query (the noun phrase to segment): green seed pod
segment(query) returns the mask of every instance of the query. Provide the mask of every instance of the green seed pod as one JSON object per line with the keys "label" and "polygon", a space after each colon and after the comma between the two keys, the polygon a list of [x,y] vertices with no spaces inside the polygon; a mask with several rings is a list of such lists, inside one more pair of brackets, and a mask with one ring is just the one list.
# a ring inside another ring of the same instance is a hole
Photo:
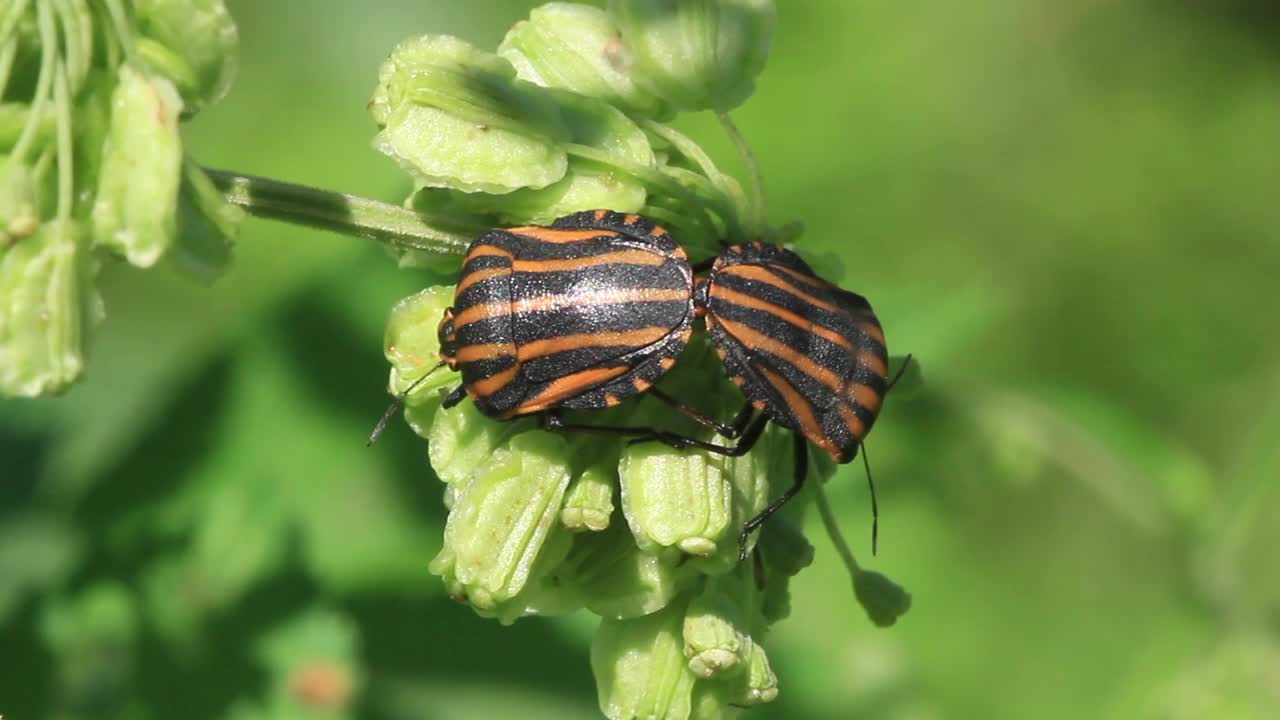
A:
{"label": "green seed pod", "polygon": [[727,111],[739,105],[752,93],[754,79],[765,66],[771,43],[777,13],[772,0],[610,0],[607,12],[622,33],[629,71],[634,83],[683,111],[712,110]]}
{"label": "green seed pod", "polygon": [[596,682],[600,708],[610,720],[632,720],[636,718],[651,718],[657,720],[688,720],[692,710],[692,696],[696,678],[688,669],[683,651],[681,629],[686,603],[676,602],[657,612],[630,620],[603,620],[592,642],[591,663]]}
{"label": "green seed pod", "polygon": [[[563,437],[546,432],[524,432],[512,438],[506,449],[497,451],[467,479],[458,486],[444,534],[444,548],[429,566],[432,572],[443,576],[461,590],[453,594],[463,596],[478,609],[491,611],[516,597],[534,577],[535,565],[552,530],[563,532],[557,521],[562,499],[570,477]],[[450,414],[442,411],[437,418]]]}
{"label": "green seed pod", "polygon": [[136,39],[138,53],[152,70],[170,80],[181,94],[189,115],[222,98],[233,82],[238,62],[238,33],[235,23],[222,0],[132,0],[138,35]]}
{"label": "green seed pod", "polygon": [[532,10],[528,19],[513,26],[499,47],[498,53],[511,62],[520,78],[541,86],[566,89],[583,96],[599,98],[633,113],[658,118],[671,115],[660,100],[636,86],[626,72],[621,36],[605,11],[598,8],[577,3],[551,2]]}
{"label": "green seed pod", "polygon": [[101,314],[98,298],[92,287],[93,260],[86,250],[82,227],[72,221],[54,220],[41,225],[32,235],[16,243],[0,255],[0,393],[11,395],[32,396],[60,392],[78,378],[84,367],[89,330]]}
{"label": "green seed pod", "polygon": [[428,35],[403,41],[381,66],[378,85],[369,107],[381,130],[374,138],[375,147],[396,160],[424,186],[500,194],[523,188],[543,188],[564,177],[568,160],[562,143],[569,137],[556,104],[540,88],[516,79],[514,70],[505,59],[476,49],[455,37]]}
{"label": "green seed pod", "polygon": [[176,233],[178,191],[181,183],[182,149],[177,123],[182,101],[173,85],[164,78],[149,76],[126,64],[121,67],[119,81],[113,94],[110,127],[104,148],[97,196],[92,212],[92,226],[95,245],[124,256],[132,265],[149,268],[169,249]]}
{"label": "green seed pod", "polygon": [[579,535],[575,538],[573,547],[555,574],[565,584],[575,588],[584,606],[601,617],[615,619],[639,617],[661,610],[696,581],[699,575],[689,564],[678,564],[678,559],[643,553],[638,550],[626,524],[617,519],[603,532]]}

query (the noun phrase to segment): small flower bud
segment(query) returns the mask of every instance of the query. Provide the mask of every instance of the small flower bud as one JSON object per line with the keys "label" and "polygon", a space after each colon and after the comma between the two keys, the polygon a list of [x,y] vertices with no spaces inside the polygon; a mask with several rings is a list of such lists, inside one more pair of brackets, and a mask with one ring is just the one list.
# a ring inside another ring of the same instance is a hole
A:
{"label": "small flower bud", "polygon": [[748,652],[743,675],[734,695],[729,700],[733,706],[745,707],[772,702],[778,697],[778,682],[764,649],[759,643],[752,643]]}
{"label": "small flower bud", "polygon": [[561,523],[569,530],[575,532],[586,530],[597,532],[608,529],[614,508],[614,487],[617,481],[616,462],[603,462],[589,467],[574,477],[568,489],[560,515]]}
{"label": "small flower bud", "polygon": [[640,552],[625,522],[617,519],[603,532],[578,535],[566,559],[555,572],[564,582],[576,587],[585,607],[602,617],[616,619],[642,616],[661,610],[700,576],[689,563],[678,564],[678,560],[665,554],[653,555]]}
{"label": "small flower bud", "polygon": [[[464,213],[493,216],[507,224],[549,224],[557,218],[583,210],[606,207],[618,212],[637,212],[645,205],[647,194],[645,185],[623,169],[628,166],[647,168],[653,163],[653,155],[646,134],[622,112],[604,102],[563,91],[547,93],[557,101],[573,142],[599,151],[600,159],[570,158],[564,176],[549,186],[538,189],[525,188],[501,195],[461,192],[453,190],[425,189],[417,194],[447,194],[443,207],[451,206]],[[436,201],[437,210],[442,209],[440,201]]]}
{"label": "small flower bud", "polygon": [[689,668],[695,675],[705,679],[716,677],[736,668],[748,654],[752,646],[749,624],[749,590],[744,587],[738,571],[729,575],[709,578],[703,590],[691,603],[685,616],[683,627],[684,650]]}
{"label": "small flower bud", "polygon": [[83,229],[74,221],[54,220],[41,225],[31,236],[21,240],[0,254],[0,392],[13,395],[32,396],[60,392],[78,377],[83,368],[89,331],[100,315],[99,300],[92,286],[93,261],[86,249]]}
{"label": "small flower bud", "polygon": [[569,137],[555,103],[537,87],[515,79],[515,71],[505,59],[476,49],[455,37],[427,35],[402,42],[381,67],[378,86],[369,107],[381,129],[373,141],[376,148],[395,159],[424,186],[503,194],[523,187],[544,188],[564,176],[568,160],[562,143]]}
{"label": "small flower bud", "polygon": [[675,547],[688,554],[709,557],[733,534],[730,527],[733,516],[733,490],[719,460],[699,451],[679,451],[652,441],[628,447],[624,452],[619,468],[623,511],[642,551],[653,553],[664,547]]}
{"label": "small flower bud", "polygon": [[591,663],[596,682],[600,708],[610,720],[632,720],[636,718],[651,718],[667,720],[685,720],[690,717],[695,677],[688,669],[684,655],[681,629],[686,603],[675,602],[662,610],[645,616],[623,620],[603,620],[592,643]]}
{"label": "small flower bud", "polygon": [[728,111],[742,103],[753,92],[753,82],[767,60],[777,13],[771,0],[609,0],[608,13],[621,32],[630,74],[636,84],[684,112],[708,109]]}
{"label": "small flower bud", "polygon": [[136,38],[138,52],[152,70],[170,80],[181,93],[188,115],[224,97],[232,82],[238,62],[238,31],[222,0],[133,0],[134,14],[139,34]]}
{"label": "small flower bud", "polygon": [[[398,302],[392,309],[384,335],[384,354],[391,366],[388,392],[398,396],[429,372],[440,362],[438,328],[446,308],[452,305],[455,293],[453,286],[436,286],[427,288]],[[406,407],[413,407],[437,396],[439,389],[456,386],[460,380],[459,375],[443,366],[416,386],[405,399]]]}
{"label": "small flower bud", "polygon": [[[565,440],[556,434],[535,431],[522,433],[511,439],[507,449],[497,451],[459,486],[445,529],[443,550],[431,563],[430,570],[454,582],[468,602],[480,610],[491,610],[517,596],[534,577],[535,565],[552,530],[562,531],[557,521],[561,502],[570,477],[565,458]],[[451,413],[437,413],[438,419]]]}
{"label": "small flower bud", "polygon": [[126,64],[121,68],[118,83],[112,97],[112,113],[103,156],[97,196],[91,215],[95,244],[125,257],[130,263],[140,267],[151,267],[171,245],[176,233],[177,202],[183,155],[177,124],[182,101],[173,85],[164,78],[149,76]]}
{"label": "small flower bud", "polygon": [[0,252],[12,244],[33,234],[40,225],[40,220],[36,207],[36,193],[35,184],[30,168],[19,162],[11,161],[9,157],[0,158],[0,241]]}
{"label": "small flower bud", "polygon": [[428,442],[428,455],[432,465],[441,481],[452,484],[464,482],[500,448],[504,446],[516,433],[529,429],[529,422],[497,422],[481,413],[471,402],[464,402],[446,411],[435,411],[427,436]]}
{"label": "small flower bud", "polygon": [[544,87],[562,88],[587,97],[600,98],[627,111],[656,118],[669,114],[657,98],[637,87],[625,71],[621,36],[605,11],[588,5],[562,2],[551,2],[532,10],[528,20],[518,22],[507,34],[499,48],[499,54],[511,62],[520,78]]}

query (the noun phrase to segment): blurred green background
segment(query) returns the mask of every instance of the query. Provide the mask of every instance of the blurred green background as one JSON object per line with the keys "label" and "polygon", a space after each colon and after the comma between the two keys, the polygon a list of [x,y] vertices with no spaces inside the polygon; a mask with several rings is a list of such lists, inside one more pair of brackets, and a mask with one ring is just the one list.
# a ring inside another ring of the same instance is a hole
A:
{"label": "blurred green background", "polygon": [[[782,697],[745,718],[1272,718],[1280,713],[1280,338],[1275,317],[1280,250],[1280,14],[1272,2],[910,2],[782,2],[775,49],[754,97],[734,115],[760,155],[775,224],[799,218],[808,229],[800,247],[832,278],[872,299],[895,353],[915,352],[928,380],[922,391],[891,398],[869,444],[881,495],[881,555],[869,558],[866,486],[858,465],[844,466],[829,488],[862,559],[913,591],[915,607],[894,629],[875,630],[854,602],[847,577],[812,517],[818,562],[793,582],[793,614],[768,641]],[[439,546],[444,510],[421,443],[399,424],[371,451],[362,440],[386,404],[381,332],[390,305],[427,282],[367,242],[253,220],[244,225],[233,272],[208,289],[167,271],[108,268],[102,285],[110,315],[99,334],[87,381],[60,400],[0,403],[0,713],[6,718],[342,717],[326,710],[351,697],[347,715],[376,718],[598,718],[588,660],[591,618],[529,619],[504,629],[448,599],[425,567]],[[532,1],[230,2],[244,42],[240,76],[231,95],[187,128],[189,148],[204,164],[393,200],[407,192],[408,178],[368,146],[374,129],[365,109],[379,62],[397,41],[416,32],[449,32],[491,48]],[[713,123],[693,117],[681,125],[738,170]]]}

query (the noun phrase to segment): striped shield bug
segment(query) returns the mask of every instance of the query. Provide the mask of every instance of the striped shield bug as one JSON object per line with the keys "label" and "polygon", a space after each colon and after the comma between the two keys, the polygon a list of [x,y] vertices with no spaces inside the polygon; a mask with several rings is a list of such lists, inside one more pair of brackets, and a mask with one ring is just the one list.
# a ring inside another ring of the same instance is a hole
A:
{"label": "striped shield bug", "polygon": [[852,460],[875,421],[888,388],[888,356],[883,331],[867,299],[822,280],[798,255],[782,247],[755,242],[726,248],[715,260],[707,276],[697,281],[694,306],[704,317],[710,339],[731,378],[747,396],[748,404],[730,425],[720,425],[692,409],[671,403],[682,411],[739,443],[728,447],[659,431],[644,439],[657,439],[677,447],[696,447],[725,455],[743,455],[755,445],[769,420],[796,431],[794,486],[744,525],[740,538],[741,556],[745,559],[748,535],[800,491],[807,474],[807,440],[841,464]]}
{"label": "striped shield bug", "polygon": [[[527,226],[491,230],[479,236],[466,250],[452,308],[446,310],[438,329],[441,363],[462,374],[462,382],[441,403],[446,409],[471,396],[480,412],[499,419],[538,414],[549,429],[629,432],[625,429],[567,425],[556,415],[559,409],[591,409],[609,407],[646,390],[673,365],[690,338],[695,312],[693,304],[693,274],[685,252],[665,229],[638,215],[596,209],[562,217],[549,226]],[[400,404],[394,402],[370,437],[372,443]]]}

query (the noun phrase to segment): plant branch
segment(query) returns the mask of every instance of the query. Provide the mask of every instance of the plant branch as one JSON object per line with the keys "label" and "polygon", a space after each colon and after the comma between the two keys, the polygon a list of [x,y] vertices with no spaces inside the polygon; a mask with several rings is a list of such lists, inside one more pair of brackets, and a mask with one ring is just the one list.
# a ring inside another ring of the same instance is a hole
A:
{"label": "plant branch", "polygon": [[447,229],[447,223],[407,208],[358,196],[219,170],[205,169],[215,186],[225,194],[227,201],[244,209],[253,216],[296,224],[374,240],[396,249],[422,251],[445,255],[462,255],[473,238],[459,229]]}

